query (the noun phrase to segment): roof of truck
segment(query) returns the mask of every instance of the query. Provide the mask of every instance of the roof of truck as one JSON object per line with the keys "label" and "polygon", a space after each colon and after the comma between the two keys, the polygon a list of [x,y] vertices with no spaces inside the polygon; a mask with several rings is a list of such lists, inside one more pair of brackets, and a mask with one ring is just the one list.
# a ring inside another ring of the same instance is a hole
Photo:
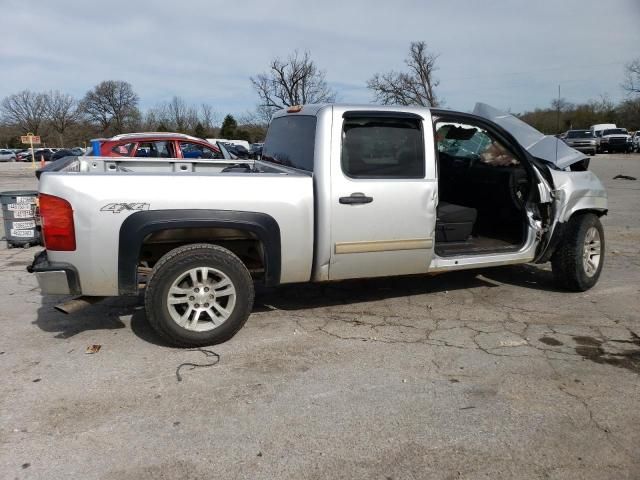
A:
{"label": "roof of truck", "polygon": [[139,139],[140,138],[177,138],[201,141],[204,139],[181,133],[169,132],[140,132],[138,133],[131,133],[116,135],[105,140],[119,140],[133,138]]}

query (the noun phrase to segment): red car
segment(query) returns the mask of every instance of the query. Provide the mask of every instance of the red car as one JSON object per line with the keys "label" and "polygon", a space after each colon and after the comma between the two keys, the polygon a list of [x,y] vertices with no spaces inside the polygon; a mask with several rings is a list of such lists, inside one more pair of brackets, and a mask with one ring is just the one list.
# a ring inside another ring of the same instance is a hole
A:
{"label": "red car", "polygon": [[91,143],[100,142],[100,156],[113,157],[133,157],[152,158],[221,159],[225,157],[218,147],[200,138],[178,133],[161,133],[140,133],[122,134],[106,139],[94,139]]}

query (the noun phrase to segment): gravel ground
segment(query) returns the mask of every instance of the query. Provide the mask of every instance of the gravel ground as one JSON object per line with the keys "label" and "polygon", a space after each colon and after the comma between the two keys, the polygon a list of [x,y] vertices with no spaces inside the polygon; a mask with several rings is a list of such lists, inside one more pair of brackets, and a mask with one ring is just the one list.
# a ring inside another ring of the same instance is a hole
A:
{"label": "gravel ground", "polygon": [[[611,211],[604,221],[607,241],[606,264],[599,285],[584,294],[555,291],[547,266],[520,266],[428,276],[283,287],[258,293],[255,310],[244,329],[228,342],[202,351],[166,348],[147,325],[139,299],[111,299],[68,317],[51,309],[61,298],[40,296],[34,277],[24,271],[37,249],[8,249],[0,242],[0,358],[5,374],[0,381],[0,478],[165,479],[324,478],[337,479],[476,479],[481,478],[638,479],[640,470],[640,180],[612,180],[620,172],[640,179],[640,155],[597,155],[591,166],[607,185]],[[36,182],[28,165],[0,164],[0,190],[35,188]],[[95,343],[103,348],[89,356],[85,349]]]}

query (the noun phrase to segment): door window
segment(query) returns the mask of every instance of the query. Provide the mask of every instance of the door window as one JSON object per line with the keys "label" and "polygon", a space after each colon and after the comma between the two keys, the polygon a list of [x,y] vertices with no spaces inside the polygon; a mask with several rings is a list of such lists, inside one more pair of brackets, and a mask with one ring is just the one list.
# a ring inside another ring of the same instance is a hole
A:
{"label": "door window", "polygon": [[345,118],[343,126],[341,163],[343,172],[349,177],[366,179],[383,178],[405,179],[424,178],[425,174],[425,164],[424,143],[420,120],[411,118],[391,118],[362,116]]}
{"label": "door window", "polygon": [[162,158],[174,158],[172,142],[168,141],[158,141],[154,142],[140,142],[136,151],[135,157]]}
{"label": "door window", "polygon": [[126,144],[122,144],[116,145],[112,148],[111,152],[121,156],[130,156],[132,152],[135,145],[135,143],[128,143]]}
{"label": "door window", "polygon": [[437,122],[436,127],[436,144],[440,158],[452,157],[458,159],[464,159],[472,162],[476,160],[483,164],[496,167],[515,166],[520,164],[519,160],[505,147],[503,143],[497,140],[484,129],[472,125],[444,122]]}
{"label": "door window", "polygon": [[180,149],[182,153],[182,158],[199,159],[203,158],[206,159],[218,159],[223,158],[220,152],[215,151],[212,147],[208,147],[200,144],[189,142],[180,142]]}

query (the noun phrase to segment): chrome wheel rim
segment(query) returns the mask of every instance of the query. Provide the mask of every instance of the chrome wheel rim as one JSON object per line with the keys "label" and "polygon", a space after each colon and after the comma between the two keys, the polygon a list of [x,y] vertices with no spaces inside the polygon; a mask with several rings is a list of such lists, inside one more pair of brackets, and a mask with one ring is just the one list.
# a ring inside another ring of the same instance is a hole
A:
{"label": "chrome wheel rim", "polygon": [[590,227],[587,231],[585,237],[583,253],[583,265],[585,273],[589,277],[593,277],[598,270],[601,259],[601,240],[599,230],[594,227]]}
{"label": "chrome wheel rim", "polygon": [[208,267],[198,267],[186,271],[177,277],[168,290],[167,299],[167,307],[171,317],[177,325],[191,331],[201,332],[213,330],[223,324],[231,315],[234,309],[236,301],[236,292],[234,284],[226,274],[219,270]]}

